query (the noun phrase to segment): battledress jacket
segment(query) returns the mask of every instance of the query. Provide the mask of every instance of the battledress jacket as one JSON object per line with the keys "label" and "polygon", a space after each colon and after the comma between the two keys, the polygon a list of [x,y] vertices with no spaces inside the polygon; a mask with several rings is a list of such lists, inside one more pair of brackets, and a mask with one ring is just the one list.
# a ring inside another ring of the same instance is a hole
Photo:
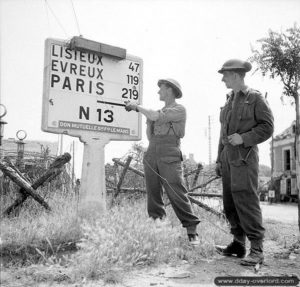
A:
{"label": "battledress jacket", "polygon": [[[247,162],[249,155],[253,152],[256,156],[258,161],[258,151],[257,144],[261,143],[270,138],[274,130],[273,121],[273,115],[266,100],[259,91],[249,88],[247,88],[244,92],[240,91],[234,105],[232,107],[233,98],[234,94],[233,91],[227,95],[228,97],[224,107],[221,108],[220,116],[221,130],[218,151],[217,163],[220,161],[220,157],[225,145],[228,145],[228,157],[230,163],[238,165]],[[230,145],[227,138],[230,134],[238,133],[243,138],[243,144],[235,146]]]}

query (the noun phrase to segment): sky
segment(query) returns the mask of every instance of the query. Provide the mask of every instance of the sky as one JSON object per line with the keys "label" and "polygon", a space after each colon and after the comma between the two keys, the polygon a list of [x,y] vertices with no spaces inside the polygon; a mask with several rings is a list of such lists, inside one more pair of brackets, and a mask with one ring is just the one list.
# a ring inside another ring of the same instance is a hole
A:
{"label": "sky", "polygon": [[[43,84],[44,54],[44,42],[46,38],[53,38],[67,40],[75,36],[81,35],[85,38],[126,49],[128,54],[142,58],[144,63],[143,78],[143,106],[153,109],[160,109],[164,105],[159,100],[157,82],[159,78],[174,78],[182,85],[183,97],[177,101],[187,108],[187,118],[186,135],[181,144],[183,153],[188,155],[192,153],[197,162],[209,163],[208,119],[211,118],[211,158],[213,162],[216,158],[219,133],[219,108],[224,105],[227,90],[217,71],[226,60],[233,58],[247,59],[252,55],[251,46],[257,47],[257,40],[267,36],[269,29],[280,32],[300,22],[300,0],[228,0],[224,1],[218,0],[125,0],[121,1],[111,0],[0,0],[0,102],[6,106],[7,114],[3,120],[7,121],[4,132],[4,138],[15,138],[17,130],[26,130],[28,140],[39,140],[58,141],[58,135],[41,131]],[[272,80],[251,71],[246,76],[246,84],[260,91],[264,95],[268,92],[268,100],[275,117],[275,135],[287,128],[295,118],[295,108],[287,101],[281,102],[282,86],[279,80]],[[110,162],[112,158],[124,156],[135,142],[111,141],[105,148],[105,161]],[[77,169],[80,174],[83,144],[75,138],[65,136],[64,150],[69,150],[71,142],[75,141]],[[260,145],[260,163],[270,166],[270,140]],[[142,144],[147,147],[147,139],[145,133],[145,118],[142,122]]]}

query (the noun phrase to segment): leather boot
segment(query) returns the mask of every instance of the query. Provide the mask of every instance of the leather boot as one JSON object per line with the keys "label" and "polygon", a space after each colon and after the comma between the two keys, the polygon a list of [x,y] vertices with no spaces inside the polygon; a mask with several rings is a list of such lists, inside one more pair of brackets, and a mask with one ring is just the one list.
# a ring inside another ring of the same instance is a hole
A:
{"label": "leather boot", "polygon": [[250,251],[250,252],[246,257],[241,260],[241,265],[248,266],[255,266],[257,264],[262,264],[264,260],[264,258],[263,251],[261,250],[251,248]]}
{"label": "leather boot", "polygon": [[239,258],[243,258],[246,254],[246,250],[245,245],[235,240],[228,245],[229,246],[224,246],[216,245],[215,247],[217,252],[222,255],[225,256],[235,256]]}

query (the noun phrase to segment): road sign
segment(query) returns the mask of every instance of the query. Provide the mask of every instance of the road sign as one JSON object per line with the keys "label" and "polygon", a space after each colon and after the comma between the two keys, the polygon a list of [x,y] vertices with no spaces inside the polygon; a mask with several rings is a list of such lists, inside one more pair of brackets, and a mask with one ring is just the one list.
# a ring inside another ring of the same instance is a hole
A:
{"label": "road sign", "polygon": [[72,49],[70,42],[54,39],[46,39],[45,46],[44,85],[43,98],[42,130],[49,132],[61,134],[61,133],[79,137],[87,132],[93,134],[103,134],[110,140],[141,140],[141,113],[126,112],[124,102],[128,100],[142,105],[142,94],[143,62],[141,58],[128,55],[123,59],[109,55],[86,50],[80,50]]}
{"label": "road sign", "polygon": [[268,197],[271,198],[275,198],[275,190],[269,190],[268,193]]}
{"label": "road sign", "polygon": [[43,97],[42,130],[49,132],[66,134],[79,137],[84,144],[84,149],[80,192],[81,196],[81,209],[90,212],[94,210],[101,213],[106,210],[106,200],[104,147],[111,140],[141,140],[141,114],[133,112],[128,113],[125,109],[125,101],[129,100],[142,105],[142,87],[143,65],[142,59],[126,54],[126,50],[74,36],[70,42],[53,39],[46,39],[45,47],[44,86]]}

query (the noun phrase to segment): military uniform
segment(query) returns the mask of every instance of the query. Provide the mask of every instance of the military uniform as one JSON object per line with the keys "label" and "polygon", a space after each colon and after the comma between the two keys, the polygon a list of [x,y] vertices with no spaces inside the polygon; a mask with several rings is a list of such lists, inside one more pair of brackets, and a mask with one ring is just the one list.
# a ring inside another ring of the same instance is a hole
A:
{"label": "military uniform", "polygon": [[155,218],[164,218],[166,214],[162,197],[163,193],[162,186],[164,187],[175,213],[189,234],[196,234],[196,226],[200,221],[193,213],[190,202],[187,196],[187,191],[183,183],[181,162],[182,160],[182,154],[180,148],[180,139],[184,137],[185,132],[186,114],[185,108],[176,102],[170,106],[164,108],[159,111],[159,118],[155,121],[147,120],[147,136],[149,140],[149,145],[144,157],[144,166],[147,194],[147,205],[149,217]]}
{"label": "military uniform", "polygon": [[125,110],[140,112],[147,117],[147,135],[149,142],[148,148],[144,155],[144,167],[147,195],[147,207],[149,216],[155,219],[163,219],[166,215],[163,199],[163,186],[165,190],[175,213],[187,231],[189,242],[192,246],[196,246],[200,244],[199,237],[197,233],[197,225],[200,221],[194,214],[183,182],[181,160],[182,162],[182,154],[180,148],[180,139],[184,137],[186,120],[186,111],[184,107],[176,102],[176,99],[182,97],[182,92],[180,84],[176,80],[168,78],[169,79],[161,79],[158,81],[160,100],[165,102],[165,107],[158,111],[150,110],[129,101],[126,102]]}
{"label": "military uniform", "polygon": [[246,265],[254,265],[263,261],[263,241],[265,229],[262,224],[262,215],[259,203],[259,198],[257,193],[258,185],[259,162],[257,145],[267,140],[273,134],[273,116],[268,104],[259,91],[247,87],[244,82],[245,73],[251,70],[252,66],[249,62],[243,61],[236,59],[231,59],[226,62],[218,72],[224,75],[221,81],[224,81],[227,88],[231,88],[232,92],[227,95],[227,101],[220,114],[221,130],[218,152],[216,171],[219,173],[221,168],[222,181],[223,185],[223,201],[225,214],[231,226],[231,232],[235,239],[226,247],[220,246],[216,246],[216,250],[221,254],[225,256],[231,256],[244,257],[246,254],[245,242],[247,237],[251,244],[250,252],[246,258],[241,260],[241,264]]}
{"label": "military uniform", "polygon": [[[220,114],[221,130],[217,161],[221,163],[222,171],[223,193],[224,209],[226,216],[230,223],[231,227],[231,231],[235,239],[241,242],[245,242],[246,235],[251,242],[252,248],[262,249],[262,243],[264,236],[264,229],[262,225],[262,218],[257,191],[258,185],[258,176],[259,168],[258,149],[257,144],[264,142],[273,134],[273,115],[266,101],[258,91],[248,88],[245,92],[240,91],[237,95],[235,100],[233,92],[228,95],[228,99]],[[243,144],[234,146],[228,143],[228,136],[235,133],[240,134],[243,140]]]}

